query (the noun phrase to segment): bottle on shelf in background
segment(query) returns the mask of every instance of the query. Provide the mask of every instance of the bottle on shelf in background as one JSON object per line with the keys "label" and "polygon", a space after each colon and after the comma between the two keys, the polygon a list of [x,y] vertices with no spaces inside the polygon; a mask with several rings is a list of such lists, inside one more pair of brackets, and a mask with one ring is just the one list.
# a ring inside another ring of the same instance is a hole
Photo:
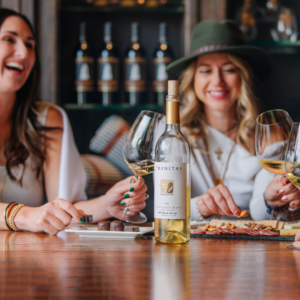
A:
{"label": "bottle on shelf in background", "polygon": [[239,15],[240,21],[240,28],[247,38],[248,40],[252,40],[256,38],[257,34],[257,31],[255,17],[255,0],[244,0],[244,2],[240,12],[240,17]]}
{"label": "bottle on shelf in background", "polygon": [[168,76],[166,72],[166,66],[173,61],[174,56],[172,51],[167,40],[167,27],[166,23],[160,23],[159,28],[159,43],[154,52],[152,63],[152,72],[153,76],[152,87],[154,95],[154,103],[160,105],[164,105],[167,94],[168,86]]}
{"label": "bottle on shelf in background", "polygon": [[125,101],[129,103],[130,105],[143,104],[147,103],[146,99],[147,73],[146,67],[147,63],[146,58],[145,51],[139,40],[139,24],[135,22],[131,24],[131,42],[127,49],[125,53],[124,65],[125,75],[124,73],[125,85]]}
{"label": "bottle on shelf in background", "polygon": [[79,38],[79,47],[77,48],[75,60],[76,73],[75,76],[75,88],[77,95],[77,103],[81,105],[85,103],[93,103],[94,97],[94,58],[90,50],[86,37],[86,23],[80,23]]}
{"label": "bottle on shelf in background", "polygon": [[108,22],[104,24],[104,44],[99,53],[97,62],[98,72],[98,79],[97,83],[98,91],[98,96],[99,102],[105,106],[106,106],[118,103],[119,79],[119,52],[114,43],[112,37],[112,23]]}
{"label": "bottle on shelf in background", "polygon": [[168,81],[168,93],[166,107],[166,128],[164,133],[159,139],[156,145],[155,154],[154,199],[155,241],[163,243],[184,243],[189,241],[190,237],[190,146],[185,136],[181,133],[179,112],[180,106],[180,99],[178,95],[178,81]]}

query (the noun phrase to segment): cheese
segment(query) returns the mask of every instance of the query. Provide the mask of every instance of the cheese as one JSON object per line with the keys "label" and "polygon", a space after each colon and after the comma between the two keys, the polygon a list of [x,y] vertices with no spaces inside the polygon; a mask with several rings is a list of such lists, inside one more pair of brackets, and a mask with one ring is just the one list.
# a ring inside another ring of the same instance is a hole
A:
{"label": "cheese", "polygon": [[299,229],[281,229],[280,232],[281,237],[282,235],[286,235],[295,236],[297,234],[298,230]]}
{"label": "cheese", "polygon": [[300,229],[300,222],[292,224],[288,224],[284,225],[284,229]]}

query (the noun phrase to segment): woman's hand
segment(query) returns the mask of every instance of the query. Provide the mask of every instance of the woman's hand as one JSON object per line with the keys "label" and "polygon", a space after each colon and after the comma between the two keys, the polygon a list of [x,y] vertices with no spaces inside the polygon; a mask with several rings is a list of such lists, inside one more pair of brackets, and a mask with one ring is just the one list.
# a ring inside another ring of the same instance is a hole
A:
{"label": "woman's hand", "polygon": [[116,184],[107,192],[105,196],[106,200],[106,209],[109,214],[117,218],[122,219],[125,217],[124,213],[124,209],[126,206],[130,206],[130,210],[129,215],[135,215],[146,206],[145,201],[149,196],[145,192],[147,191],[147,187],[144,182],[144,180],[141,176],[137,181],[133,176],[125,179],[121,181]]}
{"label": "woman's hand", "polygon": [[265,199],[268,205],[273,208],[283,206],[290,202],[290,207],[295,207],[299,205],[300,203],[300,190],[299,190],[290,182],[288,178],[278,175],[274,177],[274,178],[267,187],[265,191]]}
{"label": "woman's hand", "polygon": [[51,235],[56,235],[60,231],[64,230],[66,226],[69,225],[73,218],[77,221],[83,223],[84,221],[83,217],[84,213],[78,210],[70,203],[65,200],[61,199],[56,199],[42,206],[33,208],[26,206],[22,207],[17,214],[14,220],[16,227],[21,230],[25,230],[33,232],[45,232]]}
{"label": "woman's hand", "polygon": [[241,210],[235,203],[227,187],[221,184],[213,188],[210,188],[207,192],[199,197],[198,203],[198,207],[199,211],[203,217],[209,217],[215,214],[232,216],[233,214],[239,217]]}
{"label": "woman's hand", "polygon": [[299,229],[295,238],[295,242],[293,244],[294,247],[296,247],[300,248],[300,229]]}

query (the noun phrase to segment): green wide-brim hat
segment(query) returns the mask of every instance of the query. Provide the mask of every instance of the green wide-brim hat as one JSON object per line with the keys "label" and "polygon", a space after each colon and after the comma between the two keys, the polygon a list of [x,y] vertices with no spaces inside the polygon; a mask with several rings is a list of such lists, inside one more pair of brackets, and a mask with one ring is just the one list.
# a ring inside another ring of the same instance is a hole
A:
{"label": "green wide-brim hat", "polygon": [[167,73],[172,76],[178,78],[194,59],[202,55],[213,53],[219,53],[219,52],[232,54],[245,60],[251,67],[256,79],[263,80],[272,72],[272,61],[269,53],[255,46],[250,46],[246,44],[246,38],[235,22],[227,20],[219,22],[208,20],[198,23],[195,27],[192,34],[189,53],[188,55],[169,64],[166,69]]}

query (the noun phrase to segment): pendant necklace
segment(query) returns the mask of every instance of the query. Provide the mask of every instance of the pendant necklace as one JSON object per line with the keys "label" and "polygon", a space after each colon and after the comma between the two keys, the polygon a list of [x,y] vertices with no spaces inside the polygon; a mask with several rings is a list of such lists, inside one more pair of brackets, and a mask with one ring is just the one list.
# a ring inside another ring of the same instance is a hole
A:
{"label": "pendant necklace", "polygon": [[[218,177],[215,176],[215,172],[214,172],[211,160],[210,155],[208,144],[206,139],[204,139],[204,143],[205,147],[207,160],[209,165],[210,171],[213,181],[215,185],[216,186],[224,183],[224,179],[228,166],[229,161],[232,153],[236,144],[236,142],[234,142],[230,151],[228,157],[226,161],[225,168],[223,174],[223,176],[221,176],[221,171]],[[219,146],[218,148],[214,153],[218,155],[218,159],[220,160],[223,153]]]}

